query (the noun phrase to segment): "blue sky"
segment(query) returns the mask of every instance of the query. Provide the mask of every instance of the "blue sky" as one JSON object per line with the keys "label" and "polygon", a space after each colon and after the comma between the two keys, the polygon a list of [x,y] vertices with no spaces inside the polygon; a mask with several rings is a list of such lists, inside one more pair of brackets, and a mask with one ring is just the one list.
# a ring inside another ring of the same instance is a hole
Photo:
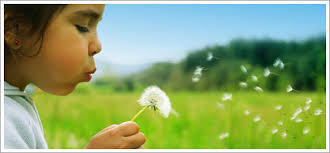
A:
{"label": "blue sky", "polygon": [[106,6],[103,18],[98,27],[99,38],[102,43],[103,51],[96,56],[96,61],[119,64],[139,64],[150,63],[160,61],[171,61],[175,62],[180,60],[193,50],[216,44],[224,45],[236,38],[260,38],[269,37],[277,39],[290,40],[302,40],[306,38],[320,34],[325,34],[326,30],[326,8],[324,4],[273,4],[269,5],[261,4],[214,4],[210,5],[188,4],[108,4]]}

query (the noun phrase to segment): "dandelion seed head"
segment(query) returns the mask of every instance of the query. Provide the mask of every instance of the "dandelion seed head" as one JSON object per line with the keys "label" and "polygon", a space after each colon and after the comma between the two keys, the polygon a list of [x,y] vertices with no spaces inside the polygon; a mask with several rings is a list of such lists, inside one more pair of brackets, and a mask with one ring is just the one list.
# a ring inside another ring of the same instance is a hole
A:
{"label": "dandelion seed head", "polygon": [[221,140],[225,138],[229,137],[229,133],[227,132],[225,133],[223,133],[219,135],[219,139],[221,139]]}
{"label": "dandelion seed head", "polygon": [[244,112],[244,113],[247,117],[250,113],[249,110],[246,109]]}
{"label": "dandelion seed head", "polygon": [[171,105],[170,101],[168,97],[159,87],[155,86],[151,86],[147,88],[146,88],[138,101],[140,105],[144,107],[148,105],[149,109],[153,108],[155,110],[159,110],[160,114],[166,118],[167,118],[171,110]]}
{"label": "dandelion seed head", "polygon": [[306,111],[310,109],[310,105],[306,105],[304,108],[305,112]]}
{"label": "dandelion seed head", "polygon": [[213,56],[214,55],[210,52],[209,52],[207,57],[207,61],[208,61],[212,60]]}
{"label": "dandelion seed head", "polygon": [[267,67],[264,71],[264,76],[267,77],[269,76],[271,72],[270,71]]}
{"label": "dandelion seed head", "polygon": [[256,116],[253,120],[255,122],[259,122],[261,120],[260,116]]}
{"label": "dandelion seed head", "polygon": [[296,123],[299,123],[303,121],[301,118],[297,118],[296,121]]}
{"label": "dandelion seed head", "polygon": [[276,128],[272,130],[272,134],[274,134],[278,132],[278,129]]}
{"label": "dandelion seed head", "polygon": [[315,116],[319,116],[322,112],[322,110],[320,109],[316,109],[314,113]]}
{"label": "dandelion seed head", "polygon": [[259,81],[258,80],[257,76],[253,75],[254,76],[251,76],[253,81],[255,82]]}
{"label": "dandelion seed head", "polygon": [[282,59],[277,58],[273,65],[275,67],[280,67],[278,68],[283,69],[285,65],[284,64],[281,60]]}
{"label": "dandelion seed head", "polygon": [[306,102],[306,105],[308,105],[312,102],[311,98],[308,98]]}
{"label": "dandelion seed head", "polygon": [[202,74],[202,72],[203,68],[199,66],[197,66],[194,72],[194,75],[197,76],[201,76]]}
{"label": "dandelion seed head", "polygon": [[276,110],[280,110],[282,107],[282,105],[279,105],[275,107]]}
{"label": "dandelion seed head", "polygon": [[232,100],[232,94],[228,93],[225,93],[222,98],[222,101]]}
{"label": "dandelion seed head", "polygon": [[257,86],[254,88],[257,92],[263,92],[263,89],[261,87]]}
{"label": "dandelion seed head", "polygon": [[289,92],[293,91],[293,89],[291,85],[288,85],[287,90],[287,92]]}
{"label": "dandelion seed head", "polygon": [[242,72],[247,73],[247,70],[245,66],[243,65],[240,66]]}
{"label": "dandelion seed head", "polygon": [[244,88],[247,87],[247,83],[245,82],[240,82],[239,85]]}
{"label": "dandelion seed head", "polygon": [[303,130],[303,133],[304,135],[309,133],[310,132],[310,128],[309,127],[305,127]]}

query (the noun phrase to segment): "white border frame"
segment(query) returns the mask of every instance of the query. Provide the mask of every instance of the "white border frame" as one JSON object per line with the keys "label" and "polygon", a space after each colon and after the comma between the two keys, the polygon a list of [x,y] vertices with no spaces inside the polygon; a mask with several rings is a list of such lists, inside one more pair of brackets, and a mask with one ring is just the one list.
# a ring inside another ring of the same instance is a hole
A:
{"label": "white border frame", "polygon": [[[175,151],[186,152],[329,152],[329,39],[329,1],[2,1],[1,4],[1,69],[1,122],[1,151],[8,152],[171,152]],[[4,117],[4,110],[3,106],[4,96],[4,86],[3,82],[4,78],[4,39],[3,35],[4,31],[4,24],[3,20],[4,16],[4,4],[325,4],[326,6],[326,149],[138,149],[134,150],[128,149],[99,149],[95,150],[87,149],[4,149],[4,129],[3,127],[4,123],[3,115]]]}

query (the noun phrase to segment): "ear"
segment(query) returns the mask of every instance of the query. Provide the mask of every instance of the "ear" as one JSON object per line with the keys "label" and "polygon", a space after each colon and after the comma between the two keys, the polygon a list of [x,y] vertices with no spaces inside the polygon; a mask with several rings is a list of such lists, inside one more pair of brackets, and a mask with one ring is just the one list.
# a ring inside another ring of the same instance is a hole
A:
{"label": "ear", "polygon": [[21,41],[15,33],[11,31],[6,31],[4,34],[4,38],[5,42],[8,46],[10,48],[14,50],[18,50],[21,46],[22,42]]}

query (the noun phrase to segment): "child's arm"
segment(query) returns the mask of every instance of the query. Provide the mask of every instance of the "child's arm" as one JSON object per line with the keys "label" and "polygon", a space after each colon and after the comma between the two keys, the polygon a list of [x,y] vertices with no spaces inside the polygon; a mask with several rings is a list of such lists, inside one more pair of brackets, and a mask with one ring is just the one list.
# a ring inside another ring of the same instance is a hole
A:
{"label": "child's arm", "polygon": [[94,136],[92,138],[86,147],[86,149],[138,149],[143,149],[143,145],[146,140],[144,134],[140,132],[139,133],[139,128],[137,124],[134,122],[128,121],[130,122],[125,122],[119,125],[112,125],[104,129]]}

